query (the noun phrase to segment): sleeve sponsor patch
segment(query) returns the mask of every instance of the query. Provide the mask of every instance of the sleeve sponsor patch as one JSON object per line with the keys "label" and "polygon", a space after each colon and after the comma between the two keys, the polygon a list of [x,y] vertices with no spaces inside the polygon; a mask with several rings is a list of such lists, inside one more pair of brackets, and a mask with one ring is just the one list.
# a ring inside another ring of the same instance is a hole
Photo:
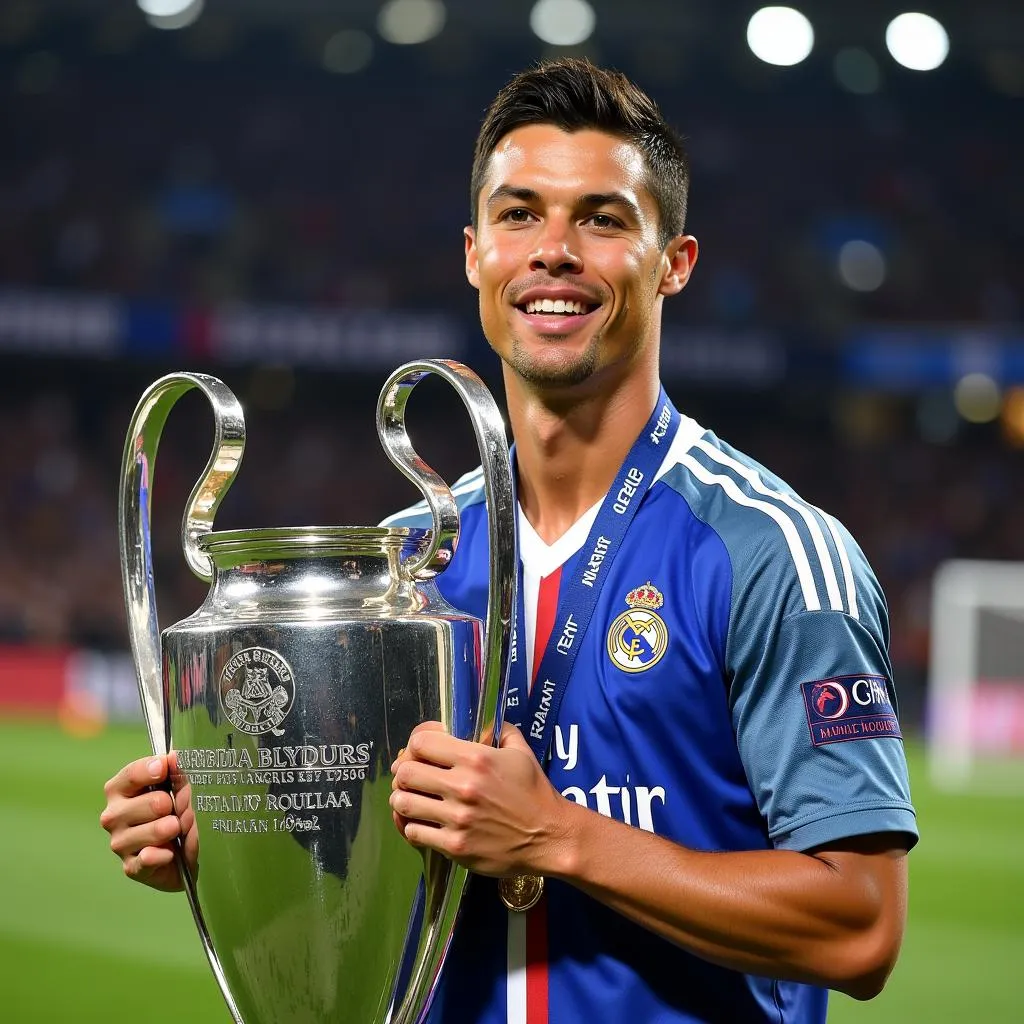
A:
{"label": "sleeve sponsor patch", "polygon": [[815,747],[831,743],[878,737],[902,738],[895,711],[890,700],[888,682],[883,675],[848,675],[800,684],[812,742]]}

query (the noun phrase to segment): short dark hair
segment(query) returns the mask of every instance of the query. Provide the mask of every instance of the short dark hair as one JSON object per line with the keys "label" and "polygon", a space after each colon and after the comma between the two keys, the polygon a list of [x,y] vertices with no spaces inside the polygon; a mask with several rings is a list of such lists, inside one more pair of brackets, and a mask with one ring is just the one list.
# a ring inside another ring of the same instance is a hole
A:
{"label": "short dark hair", "polygon": [[684,231],[690,173],[689,162],[682,140],[667,123],[653,100],[621,72],[599,68],[583,58],[565,58],[541,63],[516,75],[497,95],[487,111],[476,142],[471,180],[471,222],[476,226],[478,202],[489,158],[503,137],[518,128],[535,124],[550,124],[568,132],[589,129],[605,132],[634,144],[643,155],[647,170],[647,187],[657,203],[661,244]]}

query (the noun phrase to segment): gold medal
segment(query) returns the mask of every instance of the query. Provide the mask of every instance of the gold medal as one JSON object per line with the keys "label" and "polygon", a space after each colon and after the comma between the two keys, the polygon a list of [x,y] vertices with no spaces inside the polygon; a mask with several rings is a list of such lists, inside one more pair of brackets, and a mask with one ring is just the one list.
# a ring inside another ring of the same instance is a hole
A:
{"label": "gold medal", "polygon": [[502,877],[499,881],[499,893],[502,901],[509,910],[515,912],[523,912],[527,911],[536,905],[542,896],[544,889],[544,877],[522,874],[508,877]]}

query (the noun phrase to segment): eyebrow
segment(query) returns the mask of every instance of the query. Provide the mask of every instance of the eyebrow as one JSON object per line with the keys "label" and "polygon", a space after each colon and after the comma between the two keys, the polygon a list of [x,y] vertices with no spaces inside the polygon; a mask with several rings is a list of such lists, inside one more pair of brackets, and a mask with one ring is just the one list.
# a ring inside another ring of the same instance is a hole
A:
{"label": "eyebrow", "polygon": [[620,192],[613,191],[605,193],[589,193],[580,197],[581,204],[587,207],[617,206],[626,210],[635,220],[639,221],[643,219],[641,211],[636,203]]}
{"label": "eyebrow", "polygon": [[487,205],[489,206],[502,199],[515,199],[524,202],[534,202],[540,199],[540,195],[535,190],[523,187],[516,187],[505,184],[502,184],[495,188],[488,198]]}
{"label": "eyebrow", "polygon": [[[621,192],[613,191],[601,193],[588,193],[577,198],[578,205],[588,208],[595,208],[605,206],[617,206],[627,211],[637,222],[644,218],[637,204]],[[541,197],[537,191],[526,187],[519,187],[503,184],[496,187],[487,199],[487,205],[490,206],[503,199],[512,199],[528,203],[539,201]]]}

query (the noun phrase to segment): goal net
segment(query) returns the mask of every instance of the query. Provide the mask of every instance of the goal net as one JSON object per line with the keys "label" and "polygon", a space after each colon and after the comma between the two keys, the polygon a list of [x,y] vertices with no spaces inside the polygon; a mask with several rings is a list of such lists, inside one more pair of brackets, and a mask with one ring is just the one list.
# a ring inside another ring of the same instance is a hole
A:
{"label": "goal net", "polygon": [[935,784],[946,789],[977,788],[1024,791],[1024,563],[954,560],[940,566],[933,585],[928,702],[928,757],[930,774]]}

